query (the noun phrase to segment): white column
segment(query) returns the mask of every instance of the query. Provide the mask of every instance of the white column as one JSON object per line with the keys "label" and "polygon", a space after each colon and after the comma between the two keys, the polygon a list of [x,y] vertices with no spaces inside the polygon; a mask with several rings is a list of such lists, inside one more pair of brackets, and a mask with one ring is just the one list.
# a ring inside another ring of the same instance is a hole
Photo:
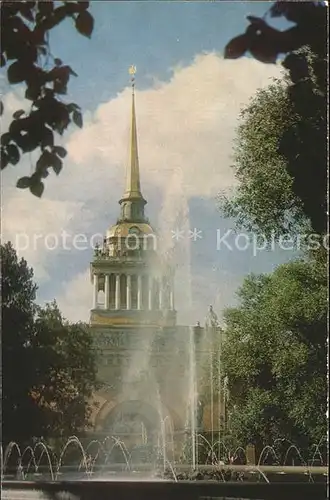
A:
{"label": "white column", "polygon": [[151,310],[152,310],[152,301],[153,283],[153,279],[150,275],[148,278],[148,309]]}
{"label": "white column", "polygon": [[120,274],[116,274],[116,278],[115,293],[115,308],[116,310],[120,309]]}
{"label": "white column", "polygon": [[159,309],[162,310],[163,308],[163,298],[164,300],[163,293],[163,280],[161,277],[159,280]]}
{"label": "white column", "polygon": [[137,277],[137,309],[140,310],[142,309],[142,276],[139,274]]}
{"label": "white column", "polygon": [[127,309],[130,310],[131,308],[131,298],[132,294],[131,283],[131,275],[128,274],[127,276],[126,287],[126,297]]}
{"label": "white column", "polygon": [[109,274],[106,274],[105,277],[105,291],[104,289],[105,295],[105,300],[104,307],[105,309],[109,309],[110,307],[110,281],[109,277],[110,278]]}
{"label": "white column", "polygon": [[93,279],[93,309],[96,309],[98,306],[98,275],[96,274],[94,274]]}

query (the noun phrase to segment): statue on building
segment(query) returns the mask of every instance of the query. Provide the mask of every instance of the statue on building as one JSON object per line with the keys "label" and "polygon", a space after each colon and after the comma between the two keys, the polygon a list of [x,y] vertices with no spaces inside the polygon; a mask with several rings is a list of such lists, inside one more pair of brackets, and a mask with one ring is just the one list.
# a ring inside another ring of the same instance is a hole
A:
{"label": "statue on building", "polygon": [[100,247],[99,243],[96,243],[94,249],[94,256],[97,257],[100,255]]}
{"label": "statue on building", "polygon": [[208,327],[215,328],[219,326],[219,323],[217,314],[214,312],[212,304],[211,306],[210,304],[209,309],[206,319],[206,327]]}

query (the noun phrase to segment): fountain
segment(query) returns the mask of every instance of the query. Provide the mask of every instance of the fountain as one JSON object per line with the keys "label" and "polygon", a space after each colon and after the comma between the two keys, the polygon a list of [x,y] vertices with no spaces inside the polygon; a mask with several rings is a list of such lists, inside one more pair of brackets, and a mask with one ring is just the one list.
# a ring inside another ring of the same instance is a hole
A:
{"label": "fountain", "polygon": [[193,470],[195,470],[198,462],[197,463],[198,458],[196,456],[196,406],[197,402],[196,397],[196,368],[195,347],[195,343],[194,332],[193,328],[189,328],[189,369],[190,374],[189,381],[189,396],[190,418],[191,445],[192,447],[192,464]]}
{"label": "fountain", "polygon": [[[130,453],[123,442],[116,436],[108,436],[102,441],[92,440],[84,447],[80,439],[76,436],[71,436],[63,446],[58,456],[42,441],[36,443],[34,447],[28,446],[21,450],[17,443],[10,442],[4,452],[4,459],[1,470],[2,481],[14,478],[18,480],[28,480],[40,478],[50,479],[54,481],[81,478],[92,480],[103,478],[119,479],[123,477],[130,477],[135,473],[135,478],[170,478],[176,480],[184,474],[186,478],[195,473],[217,475],[224,481],[227,472],[232,479],[234,471],[244,471],[250,474],[261,474],[265,481],[269,481],[267,475],[273,470],[284,474],[287,469],[293,471],[303,469],[310,479],[313,474],[313,465],[307,466],[308,459],[304,457],[298,447],[292,444],[288,447],[280,464],[280,459],[275,450],[276,443],[272,446],[266,445],[260,455],[258,462],[255,466],[247,466],[245,451],[242,446],[232,450],[222,443],[228,457],[232,457],[232,463],[219,461],[214,450],[218,443],[211,443],[202,434],[190,435],[192,449],[196,448],[195,460],[190,463],[172,463],[164,452],[169,442],[161,443],[158,451],[161,458],[161,467],[151,472],[148,466],[134,464]],[[76,448],[81,458],[77,464],[64,465],[64,459],[70,446]],[[110,459],[113,451],[116,447],[120,449],[125,463],[124,470],[120,464],[112,463]],[[300,465],[288,466],[287,460],[293,450],[300,459]],[[205,463],[197,462],[197,457],[201,456],[202,449],[206,457]],[[314,467],[315,471],[327,475],[326,468]],[[47,456],[47,466],[41,467],[41,460],[44,455]],[[318,444],[311,446],[311,453]],[[100,461],[101,452],[103,456],[103,461]],[[166,420],[161,425],[165,426]],[[169,439],[175,439],[175,435]],[[211,456],[211,464],[208,463]],[[140,475],[136,476],[137,471]]]}

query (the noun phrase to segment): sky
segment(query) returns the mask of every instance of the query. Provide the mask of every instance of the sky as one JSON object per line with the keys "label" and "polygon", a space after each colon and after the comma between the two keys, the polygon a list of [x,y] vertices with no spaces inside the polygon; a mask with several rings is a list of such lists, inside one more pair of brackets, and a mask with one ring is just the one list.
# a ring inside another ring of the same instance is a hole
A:
{"label": "sky", "polygon": [[[203,323],[210,303],[221,318],[224,309],[236,304],[236,292],[248,273],[271,272],[280,264],[295,256],[288,250],[254,250],[253,235],[234,233],[235,221],[223,218],[219,212],[217,198],[220,192],[231,192],[236,186],[232,164],[232,150],[240,111],[259,88],[269,85],[272,79],[282,74],[280,65],[264,65],[248,57],[232,61],[223,59],[223,50],[228,41],[245,30],[247,14],[263,16],[269,7],[268,2],[193,2],[149,1],[93,2],[89,8],[96,22],[91,40],[77,34],[70,19],[52,31],[50,41],[52,53],[74,68],[79,77],[70,79],[68,100],[78,103],[83,109],[84,129],[72,127],[60,141],[68,150],[63,170],[57,178],[53,173],[47,178],[45,192],[40,200],[27,191],[14,188],[17,178],[30,173],[36,158],[33,154],[14,167],[5,168],[2,178],[2,241],[10,240],[33,268],[38,286],[38,302],[42,304],[55,298],[65,316],[72,321],[88,321],[93,298],[88,266],[93,256],[92,246],[116,220],[119,214],[118,202],[124,190],[125,173],[128,156],[131,91],[128,72],[129,65],[136,65],[136,106],[142,191],[147,200],[146,213],[154,227],[163,235],[164,244],[175,250],[177,270],[176,283],[176,305],[179,323],[190,324]],[[21,86],[8,86],[2,73],[1,84],[6,112],[2,125],[4,130],[13,111],[27,106]],[[81,234],[89,241],[81,241]]]}

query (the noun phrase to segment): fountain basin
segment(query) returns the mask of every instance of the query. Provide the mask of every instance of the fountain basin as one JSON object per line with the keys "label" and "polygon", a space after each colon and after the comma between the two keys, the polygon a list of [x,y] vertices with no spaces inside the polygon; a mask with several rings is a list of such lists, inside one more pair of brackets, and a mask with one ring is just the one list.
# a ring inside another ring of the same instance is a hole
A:
{"label": "fountain basin", "polygon": [[184,481],[176,482],[172,481],[120,480],[116,481],[105,479],[102,481],[96,480],[65,482],[21,482],[17,481],[13,482],[4,481],[2,485],[3,498],[7,500],[16,498],[45,500],[52,498],[58,500],[91,500],[111,498],[125,500],[155,500],[180,500],[184,499],[195,500],[201,500],[206,497],[211,497],[219,499],[230,498],[236,498],[274,500],[280,498],[284,500],[291,500],[297,497],[301,500],[322,500],[327,498],[327,485],[320,483],[302,483],[298,482],[278,483],[252,483],[236,482],[222,483],[210,481]]}

